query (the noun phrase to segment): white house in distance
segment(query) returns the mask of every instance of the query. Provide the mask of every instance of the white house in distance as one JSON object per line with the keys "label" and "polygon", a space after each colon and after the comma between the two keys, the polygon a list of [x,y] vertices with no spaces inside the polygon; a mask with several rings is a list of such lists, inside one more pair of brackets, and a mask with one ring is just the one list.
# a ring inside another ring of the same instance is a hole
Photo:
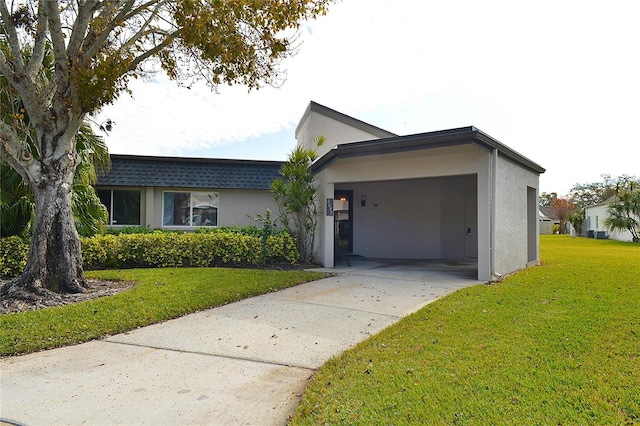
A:
{"label": "white house in distance", "polygon": [[633,235],[627,230],[610,230],[604,226],[603,220],[608,216],[607,209],[611,203],[615,201],[616,196],[612,196],[603,202],[595,205],[589,206],[585,208],[585,228],[587,237],[594,238],[607,238],[622,241],[633,241]]}
{"label": "white house in distance", "polygon": [[[297,143],[302,147],[315,148],[314,138],[323,134],[327,141],[318,150],[318,159],[311,167],[317,179],[321,215],[316,237],[315,258],[326,267],[333,267],[339,254],[352,254],[372,258],[403,259],[432,259],[477,262],[478,280],[492,280],[539,262],[539,228],[538,207],[539,175],[546,170],[474,127],[469,127],[403,136],[399,136],[311,101],[295,132]],[[246,214],[264,213],[267,208],[277,211],[267,183],[277,176],[278,162],[114,156],[112,172],[99,180],[98,188],[105,199],[110,196],[112,213],[116,211],[117,190],[132,191],[133,204],[139,195],[139,224],[143,226],[190,229],[200,226],[217,226],[246,223]],[[216,178],[208,175],[207,168],[213,164],[227,166]],[[117,164],[122,161],[135,162],[123,167]],[[252,173],[259,174],[261,178],[252,180]],[[219,180],[232,174],[235,179]],[[125,173],[139,174],[135,179]]]}

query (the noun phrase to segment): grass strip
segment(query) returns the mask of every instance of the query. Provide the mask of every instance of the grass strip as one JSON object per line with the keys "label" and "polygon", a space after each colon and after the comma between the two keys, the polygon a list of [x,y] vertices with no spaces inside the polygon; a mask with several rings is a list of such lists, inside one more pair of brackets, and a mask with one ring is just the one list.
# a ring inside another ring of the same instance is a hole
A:
{"label": "grass strip", "polygon": [[79,343],[111,335],[182,316],[186,314],[221,305],[321,278],[323,274],[310,272],[215,268],[164,268],[160,269],[144,269],[93,271],[85,273],[88,278],[133,281],[138,283],[135,287],[118,294],[75,304],[32,311],[0,315],[0,356],[21,354]]}
{"label": "grass strip", "polygon": [[640,422],[640,245],[613,241],[542,235],[541,246],[543,264],[523,271],[498,284],[466,288],[435,302],[330,361],[318,371],[306,392],[291,425],[346,424],[457,424],[635,424]]}

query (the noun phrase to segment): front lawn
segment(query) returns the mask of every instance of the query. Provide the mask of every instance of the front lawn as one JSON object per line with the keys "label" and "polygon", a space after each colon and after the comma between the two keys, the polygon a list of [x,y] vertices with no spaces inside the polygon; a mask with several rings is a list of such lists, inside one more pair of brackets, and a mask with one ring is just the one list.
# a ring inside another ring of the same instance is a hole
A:
{"label": "front lawn", "polygon": [[344,424],[628,424],[640,423],[640,244],[550,235],[541,237],[542,265],[521,272],[498,284],[477,286],[459,291],[424,308],[330,361],[315,374],[291,425]]}
{"label": "front lawn", "polygon": [[25,312],[0,315],[0,356],[13,355],[80,343],[178,317],[190,313],[321,278],[323,274],[311,272],[216,268],[164,268],[160,269],[143,269],[95,271],[85,273],[86,277],[107,280],[121,280],[138,282],[135,287],[119,294],[76,304]]}

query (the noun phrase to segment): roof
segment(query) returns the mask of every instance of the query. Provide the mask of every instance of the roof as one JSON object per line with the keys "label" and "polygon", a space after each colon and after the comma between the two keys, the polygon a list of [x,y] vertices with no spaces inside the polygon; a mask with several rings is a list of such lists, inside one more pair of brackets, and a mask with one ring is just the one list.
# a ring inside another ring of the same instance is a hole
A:
{"label": "roof", "polygon": [[614,194],[605,200],[599,203],[593,204],[594,205],[585,206],[585,209],[602,206],[604,205],[608,205],[616,201],[617,197],[618,196]]}
{"label": "roof", "polygon": [[355,128],[380,138],[396,137],[398,135],[347,115],[312,101],[311,100],[308,106],[298,124],[295,131],[296,139],[302,125],[306,120],[308,116],[311,112],[315,112],[354,128]]}
{"label": "roof", "polygon": [[558,216],[552,210],[551,206],[539,206],[539,213],[552,220],[559,220]]}
{"label": "roof", "polygon": [[155,187],[198,188],[217,189],[243,189],[264,190],[269,189],[273,180],[279,176],[279,170],[284,162],[272,161],[238,160],[193,158],[117,155],[111,154],[112,167],[108,174],[99,178],[97,185],[102,186]]}
{"label": "roof", "polygon": [[491,152],[496,149],[501,157],[506,158],[527,169],[539,174],[544,173],[544,168],[474,127],[470,126],[461,128],[402,136],[389,137],[381,139],[340,144],[336,146],[313,164],[312,171],[318,172],[337,159],[369,155],[377,155],[390,153],[469,144],[477,146]]}

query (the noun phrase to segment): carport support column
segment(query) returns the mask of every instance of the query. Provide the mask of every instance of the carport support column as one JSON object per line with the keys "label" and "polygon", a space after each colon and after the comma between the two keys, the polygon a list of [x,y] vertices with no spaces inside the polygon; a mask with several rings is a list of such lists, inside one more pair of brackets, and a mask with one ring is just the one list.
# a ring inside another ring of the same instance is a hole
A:
{"label": "carport support column", "polygon": [[334,239],[335,235],[334,226],[334,218],[332,213],[329,217],[327,213],[327,200],[329,199],[333,200],[334,196],[334,183],[325,183],[319,188],[320,202],[323,204],[319,210],[321,215],[319,219],[319,232],[320,236],[319,247],[319,260],[326,268],[334,267]]}

